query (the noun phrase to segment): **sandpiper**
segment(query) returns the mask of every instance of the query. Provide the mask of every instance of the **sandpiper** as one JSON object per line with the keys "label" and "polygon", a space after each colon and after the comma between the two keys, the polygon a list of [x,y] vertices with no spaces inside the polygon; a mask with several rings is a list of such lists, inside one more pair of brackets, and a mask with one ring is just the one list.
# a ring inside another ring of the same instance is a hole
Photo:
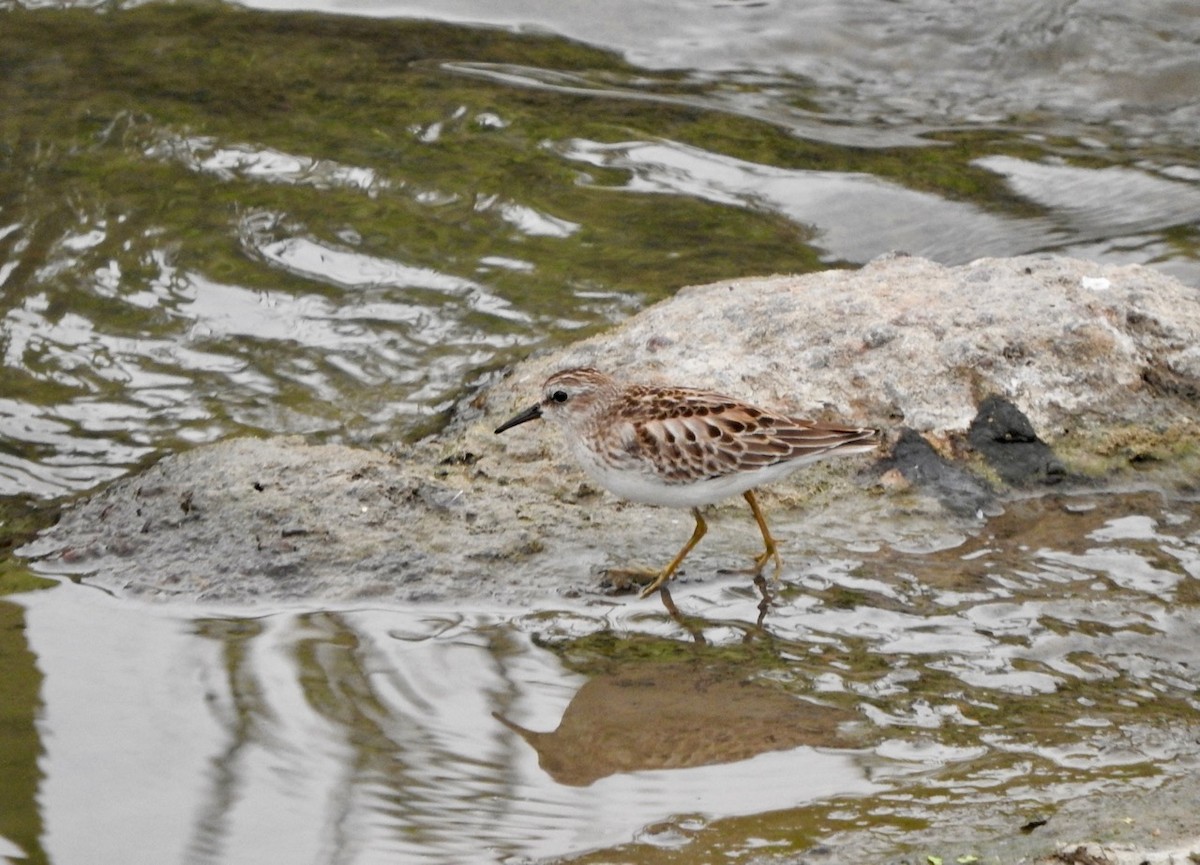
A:
{"label": "sandpiper", "polygon": [[[691,508],[696,523],[693,535],[663,570],[649,573],[651,580],[641,593],[641,599],[664,587],[708,529],[699,508],[737,494],[744,496],[759,526],[766,547],[754,560],[754,574],[762,590],[761,573],[767,562],[774,560],[777,579],[783,564],[752,489],[783,477],[801,466],[827,457],[869,452],[877,447],[879,435],[876,429],[822,423],[795,418],[717,393],[687,388],[621,383],[593,368],[571,368],[554,373],[544,382],[541,400],[497,427],[495,434],[542,417],[560,427],[571,450],[591,479],[618,496],[639,503]],[[664,592],[663,601],[674,612],[672,603]]]}

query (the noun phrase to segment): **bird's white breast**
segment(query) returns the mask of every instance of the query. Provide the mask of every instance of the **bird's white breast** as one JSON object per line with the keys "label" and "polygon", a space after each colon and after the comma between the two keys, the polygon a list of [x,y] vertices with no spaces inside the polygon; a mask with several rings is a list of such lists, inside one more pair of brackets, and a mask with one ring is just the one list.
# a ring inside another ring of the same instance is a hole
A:
{"label": "bird's white breast", "polygon": [[632,461],[617,466],[585,446],[572,441],[572,450],[586,474],[601,486],[621,498],[640,503],[676,507],[701,507],[741,494],[760,485],[777,481],[803,465],[816,459],[801,459],[684,483],[669,483],[659,476],[643,469],[638,463]]}

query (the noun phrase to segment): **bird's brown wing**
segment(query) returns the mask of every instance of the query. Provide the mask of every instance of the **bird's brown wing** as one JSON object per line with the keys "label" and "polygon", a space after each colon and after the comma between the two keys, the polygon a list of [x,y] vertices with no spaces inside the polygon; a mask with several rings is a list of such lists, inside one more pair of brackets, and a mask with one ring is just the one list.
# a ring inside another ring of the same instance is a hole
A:
{"label": "bird's brown wing", "polygon": [[684,389],[644,388],[630,389],[617,409],[628,457],[643,463],[643,467],[669,482],[683,483],[792,461],[814,459],[835,451],[846,453],[871,450],[878,434],[872,429],[819,423],[785,416],[714,393]]}

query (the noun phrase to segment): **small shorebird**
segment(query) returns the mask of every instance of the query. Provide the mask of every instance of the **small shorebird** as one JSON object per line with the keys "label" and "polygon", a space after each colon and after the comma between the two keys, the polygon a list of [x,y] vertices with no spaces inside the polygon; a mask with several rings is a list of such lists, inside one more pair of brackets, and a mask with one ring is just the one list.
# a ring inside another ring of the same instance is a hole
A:
{"label": "small shorebird", "polygon": [[495,433],[544,417],[562,429],[571,450],[591,479],[620,497],[640,503],[691,508],[695,521],[694,534],[663,570],[647,573],[652,579],[640,594],[641,599],[662,588],[664,604],[674,611],[664,586],[708,529],[699,508],[740,493],[748,503],[762,534],[766,549],[754,559],[754,576],[767,601],[760,574],[768,561],[774,561],[776,579],[783,564],[752,489],[780,479],[801,466],[824,458],[873,451],[879,440],[875,429],[821,423],[789,417],[718,393],[685,388],[620,383],[591,367],[557,371],[544,382],[541,400],[497,427]]}

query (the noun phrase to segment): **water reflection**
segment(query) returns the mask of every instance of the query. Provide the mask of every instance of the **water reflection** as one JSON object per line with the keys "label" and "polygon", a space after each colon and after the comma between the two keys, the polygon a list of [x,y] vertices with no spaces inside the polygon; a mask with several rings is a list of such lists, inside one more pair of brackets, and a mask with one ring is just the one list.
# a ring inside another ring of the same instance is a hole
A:
{"label": "water reflection", "polygon": [[1039,219],[1016,220],[988,213],[974,205],[950,201],[892,184],[871,175],[784,169],[750,162],[674,143],[648,142],[601,143],[577,139],[563,143],[563,157],[592,165],[623,169],[630,177],[622,188],[630,193],[684,195],[730,206],[773,210],[797,223],[816,227],[813,243],[823,250],[824,260],[862,262],[892,250],[901,250],[949,263],[962,263],[985,255],[1015,254],[1046,246],[1053,227]]}
{"label": "water reflection", "polygon": [[[504,28],[537,27],[579,41],[613,50],[647,70],[687,70],[722,78],[772,74],[807,83],[825,99],[830,127],[851,123],[865,128],[996,123],[1048,113],[1088,129],[1110,123],[1130,136],[1151,136],[1157,141],[1191,141],[1197,110],[1189,94],[1200,89],[1193,53],[1198,23],[1190,5],[1169,0],[1150,0],[1132,16],[1125,5],[1108,0],[1081,3],[1022,0],[983,8],[935,0],[882,4],[868,0],[816,0],[802,4],[700,0],[665,3],[627,2],[598,7],[580,0],[528,0],[500,5],[470,0],[254,0],[248,5],[266,9],[311,9],[378,17],[399,16],[457,22],[475,22]],[[794,99],[795,83],[772,98],[783,111]]]}
{"label": "water reflection", "polygon": [[390,187],[390,183],[371,168],[341,165],[336,161],[292,154],[270,148],[241,143],[222,144],[213,136],[184,136],[163,134],[158,142],[146,148],[145,156],[178,161],[192,171],[213,175],[222,180],[254,180],[322,188],[347,187],[359,190],[373,196]]}
{"label": "water reflection", "polygon": [[[763,627],[755,626],[757,594],[738,577],[679,585],[675,594],[705,638],[702,645],[655,605],[622,603],[535,612],[393,609],[280,610],[254,615],[147,607],[72,584],[21,597],[23,628],[6,627],[3,655],[13,660],[7,710],[36,723],[37,748],[5,740],[29,759],[5,762],[0,785],[21,792],[3,830],[10,843],[45,846],[47,861],[125,862],[145,849],[182,861],[504,861],[573,855],[625,844],[724,854],[749,836],[798,850],[830,833],[829,809],[882,837],[987,792],[1005,815],[1076,798],[1111,782],[1162,779],[1187,770],[1197,756],[1192,728],[1199,698],[1200,507],[1142,496],[1018,503],[960,547],[923,553],[887,551],[811,565],[811,586],[784,584]],[[762,814],[791,814],[763,837],[761,827],[705,841],[718,825]]]}
{"label": "water reflection", "polygon": [[499,717],[538,752],[540,766],[561,785],[585,786],[610,775],[656,769],[676,769],[748,760],[764,752],[792,750],[801,746],[851,747],[854,737],[840,728],[860,718],[854,713],[794,697],[748,678],[744,669],[699,661],[691,663],[640,663],[590,678],[575,694],[553,732],[530,731]]}
{"label": "water reflection", "polygon": [[979,159],[976,163],[1005,177],[1014,192],[1055,212],[1070,227],[1075,235],[1085,237],[1096,232],[1111,235],[1117,232],[1133,233],[1190,223],[1200,219],[1200,187],[1181,178],[1169,177],[1166,168],[1149,163],[1137,168],[1120,167],[1088,168],[1045,162],[1036,162],[1005,156],[992,156]]}
{"label": "water reflection", "polygon": [[[466,1],[428,11],[435,18],[534,24],[622,52],[637,63],[559,38],[414,22],[251,15],[214,6],[200,25],[187,9],[151,3],[124,8],[110,19],[128,45],[120,71],[96,72],[94,17],[3,5],[2,49],[16,58],[3,86],[12,133],[4,158],[15,184],[0,200],[0,347],[5,375],[0,401],[0,495],[63,496],[98,485],[157,455],[241,431],[297,433],[378,445],[436,430],[465,394],[512,359],[613,321],[687,283],[858,262],[896,248],[950,262],[1036,250],[1062,250],[1107,260],[1149,262],[1195,281],[1199,175],[1192,148],[1172,146],[1179,129],[1194,129],[1192,87],[1158,88],[1157,82],[1194,79],[1187,38],[1196,23],[1163,2],[1137,16],[1096,17],[1073,7],[1020,19],[941,4],[916,17],[898,4],[689,4],[682,39],[677,7],[640,4],[628,17],[539,2],[499,10]],[[1104,76],[1065,77],[1054,64],[1056,45],[1069,69],[1089,37],[1111,47]],[[243,81],[272,81],[271,100],[242,97]],[[1153,95],[1130,103],[1091,97],[1114,88]],[[385,17],[417,14],[385,3],[356,10]]]}
{"label": "water reflection", "polygon": [[567,95],[653,103],[671,107],[691,108],[743,117],[780,127],[797,136],[838,146],[888,148],[928,146],[929,142],[914,132],[898,128],[842,125],[837,117],[811,107],[797,107],[798,94],[808,91],[807,80],[771,72],[743,70],[722,75],[700,72],[682,75],[675,69],[669,75],[655,76],[642,71],[622,77],[609,72],[596,76],[559,70],[514,65],[472,62],[439,63],[440,68],[453,73],[501,83],[508,86],[525,87]]}
{"label": "water reflection", "polygon": [[[108,601],[85,589],[65,588],[30,600],[38,661],[48,669],[46,727],[55,733],[47,740],[41,800],[47,807],[52,859],[65,862],[89,849],[88,862],[115,862],[140,850],[177,851],[180,861],[254,861],[276,857],[339,861],[459,862],[520,856],[555,855],[624,841],[634,828],[670,818],[685,801],[715,813],[745,813],[794,805],[801,799],[871,790],[850,756],[796,748],[779,757],[661,776],[652,757],[607,767],[609,777],[585,790],[559,786],[538,767],[533,753],[492,715],[515,711],[527,720],[558,711],[579,682],[548,654],[486,615],[454,622],[435,614],[374,611],[311,612],[252,619],[182,618]],[[71,639],[91,639],[100,628],[140,635],[135,650],[98,638],[105,674],[65,646],[43,645],[42,616],[77,624]],[[807,737],[771,732],[766,717],[797,716],[795,701],[776,694],[756,728],[746,730],[787,748]],[[807,739],[832,739],[826,727],[848,716],[828,711]],[[823,779],[799,792],[791,781],[799,772]],[[727,757],[751,756],[762,748],[733,744]],[[100,798],[81,821],[75,809],[90,796]],[[98,826],[109,826],[108,840],[97,844],[92,837]],[[136,802],[137,817],[118,820]],[[103,796],[102,790],[122,790],[121,797]],[[676,782],[690,791],[681,800]]]}

